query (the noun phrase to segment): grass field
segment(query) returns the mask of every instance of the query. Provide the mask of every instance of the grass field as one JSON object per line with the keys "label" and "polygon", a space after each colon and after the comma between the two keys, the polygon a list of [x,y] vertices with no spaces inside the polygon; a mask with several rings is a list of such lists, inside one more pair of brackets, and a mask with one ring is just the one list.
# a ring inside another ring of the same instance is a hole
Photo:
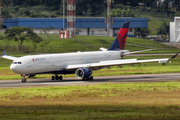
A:
{"label": "grass field", "polygon": [[11,119],[18,120],[32,119],[45,120],[56,120],[60,119],[64,120],[75,119],[80,120],[108,119],[112,119],[117,120],[121,119],[128,120],[140,120],[145,119],[149,120],[156,119],[161,119],[165,120],[174,119],[180,119],[180,105],[179,101],[180,91],[180,82],[166,82],[150,83],[146,83],[138,83],[106,84],[82,86],[55,87],[24,88],[8,89],[0,89],[0,119],[7,120]]}
{"label": "grass field", "polygon": [[[87,51],[95,51],[99,50],[100,47],[109,48],[112,44],[115,38],[115,37],[95,36],[76,36],[76,38],[70,39],[59,39],[59,36],[55,34],[50,34],[47,40],[51,42],[42,50],[43,49],[39,46],[41,45],[37,45],[37,48],[35,52],[32,51],[31,41],[25,41],[24,44],[23,51],[17,51],[17,44],[14,40],[10,41],[10,45],[9,48],[5,48],[5,45],[3,41],[1,39],[0,42],[0,51],[5,50],[6,50],[8,54],[16,55],[23,54],[28,54],[47,53],[64,53],[68,52]],[[165,45],[155,41],[145,40],[147,39],[129,38],[128,36],[127,41],[127,43],[125,47],[125,49],[127,49],[130,51],[142,50],[152,48],[156,48],[156,50],[155,50],[143,53],[175,53],[179,52],[179,49]],[[46,35],[44,34],[39,34],[44,40],[46,39]],[[28,50],[29,52],[29,45],[30,47],[30,52],[32,53],[27,53]],[[3,32],[2,34],[1,32],[0,35],[4,36]]]}
{"label": "grass field", "polygon": [[146,11],[136,10],[136,13],[137,17],[144,17],[149,19],[148,24],[148,28],[150,29],[150,33],[148,34],[153,35],[157,35],[157,30],[165,21],[168,25],[170,23],[168,22],[172,22],[174,21],[174,17],[171,13],[169,17],[167,15],[165,18],[165,12],[156,12],[154,13],[150,11]]}

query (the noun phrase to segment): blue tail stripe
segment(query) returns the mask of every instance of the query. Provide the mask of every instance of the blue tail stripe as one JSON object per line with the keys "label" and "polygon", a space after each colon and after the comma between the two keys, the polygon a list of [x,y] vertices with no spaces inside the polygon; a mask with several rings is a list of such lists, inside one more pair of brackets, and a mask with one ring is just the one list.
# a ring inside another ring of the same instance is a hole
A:
{"label": "blue tail stripe", "polygon": [[125,24],[122,24],[124,25],[120,28],[129,28],[129,22],[125,22]]}
{"label": "blue tail stripe", "polygon": [[125,46],[124,45],[124,41],[125,43],[124,39],[126,38],[127,34],[126,32],[126,34],[123,38],[122,44],[122,48],[123,50]]}
{"label": "blue tail stripe", "polygon": [[108,50],[120,50],[118,38],[117,40],[117,36],[116,38],[111,46]]}
{"label": "blue tail stripe", "polygon": [[5,51],[3,51],[3,56],[6,55],[7,55]]}

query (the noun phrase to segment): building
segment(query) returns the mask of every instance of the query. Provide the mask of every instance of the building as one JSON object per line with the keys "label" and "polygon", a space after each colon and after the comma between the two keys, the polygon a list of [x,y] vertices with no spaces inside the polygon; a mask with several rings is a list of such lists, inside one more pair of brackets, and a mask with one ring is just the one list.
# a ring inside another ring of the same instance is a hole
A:
{"label": "building", "polygon": [[180,42],[180,17],[175,17],[174,20],[174,22],[170,22],[170,42]]}
{"label": "building", "polygon": [[[46,28],[53,27],[53,29],[50,33],[58,34],[60,30],[61,32],[63,28],[63,19],[61,18],[17,18],[15,19],[4,19],[4,26],[8,28],[18,26],[26,26],[31,28],[34,29],[35,32],[38,33],[42,32],[42,28]],[[103,36],[107,36],[107,26],[105,22],[105,18],[76,18],[76,35],[86,35]],[[111,26],[110,31],[110,36],[116,36],[124,21],[130,21],[130,28],[128,34],[129,37],[134,37],[134,28],[147,28],[148,26],[148,18],[113,18],[113,19],[110,26]],[[65,18],[65,28],[67,28],[67,21]]]}

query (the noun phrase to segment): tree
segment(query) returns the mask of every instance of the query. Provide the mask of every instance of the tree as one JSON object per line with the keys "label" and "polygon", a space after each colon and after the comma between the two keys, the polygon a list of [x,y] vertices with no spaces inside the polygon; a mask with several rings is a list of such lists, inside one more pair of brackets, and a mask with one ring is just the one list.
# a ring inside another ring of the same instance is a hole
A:
{"label": "tree", "polygon": [[43,51],[45,46],[49,44],[50,42],[51,41],[43,40],[40,45],[42,50],[43,53]]}
{"label": "tree", "polygon": [[169,23],[168,25],[165,21],[157,30],[157,34],[160,35],[165,35],[165,39],[167,34],[168,36],[169,34]]}
{"label": "tree", "polygon": [[29,29],[27,33],[28,39],[29,40],[33,41],[32,42],[33,48],[33,50],[34,52],[37,47],[37,44],[41,42],[42,41],[44,40],[40,37],[35,33],[34,33],[32,29]]}
{"label": "tree", "polygon": [[77,7],[76,13],[77,15],[81,15],[84,13],[82,12],[87,13],[89,11],[94,15],[98,15],[98,16],[102,14],[105,10],[107,6],[104,4],[104,0],[76,0],[76,9]]}
{"label": "tree", "polygon": [[28,30],[29,30],[31,29],[27,27],[23,27],[17,26],[19,27],[13,27],[6,29],[5,34],[6,34],[6,38],[10,40],[14,39],[14,41],[16,41],[18,43],[19,49],[21,52],[23,44],[25,40],[28,40],[28,33],[27,35]]}
{"label": "tree", "polygon": [[54,29],[53,28],[52,26],[48,28],[44,28],[43,31],[46,35],[46,41],[49,35],[49,32]]}
{"label": "tree", "polygon": [[128,8],[127,10],[123,9],[122,10],[118,9],[113,9],[111,12],[111,17],[135,17],[135,13],[130,9]]}
{"label": "tree", "polygon": [[146,39],[150,32],[150,29],[148,28],[137,28],[139,29],[135,29],[135,35],[138,36],[139,34],[140,31],[140,36],[145,39]]}
{"label": "tree", "polygon": [[9,48],[9,44],[11,40],[10,39],[9,39],[4,38],[0,40],[3,40],[6,46],[5,47],[5,48]]}

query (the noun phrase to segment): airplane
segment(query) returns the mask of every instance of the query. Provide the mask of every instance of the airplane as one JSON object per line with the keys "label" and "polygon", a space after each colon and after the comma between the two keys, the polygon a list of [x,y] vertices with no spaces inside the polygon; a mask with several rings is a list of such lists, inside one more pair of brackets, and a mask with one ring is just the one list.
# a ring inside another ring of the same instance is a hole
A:
{"label": "airplane", "polygon": [[52,80],[61,80],[63,79],[61,75],[64,74],[64,75],[69,74],[75,74],[78,79],[81,79],[85,81],[88,80],[93,80],[92,71],[97,70],[99,70],[107,67],[108,68],[111,66],[117,66],[122,67],[122,65],[129,64],[133,66],[134,64],[146,62],[154,62],[159,61],[159,63],[165,63],[169,60],[175,58],[178,54],[178,53],[172,57],[171,58],[155,59],[142,60],[132,59],[120,59],[122,58],[126,55],[127,55],[140,52],[152,50],[152,49],[130,52],[128,50],[124,50],[128,31],[130,22],[129,21],[125,22],[124,22],[115,39],[113,43],[109,49],[101,48],[100,47],[100,51],[80,52],[80,51],[73,53],[68,53],[50,54],[34,55],[30,55],[19,57],[8,56],[4,50],[2,58],[13,60],[12,64],[10,65],[10,69],[14,72],[21,75],[22,77],[22,82],[26,82],[26,78],[29,77],[33,77],[38,74],[52,74],[56,75],[51,77]]}

